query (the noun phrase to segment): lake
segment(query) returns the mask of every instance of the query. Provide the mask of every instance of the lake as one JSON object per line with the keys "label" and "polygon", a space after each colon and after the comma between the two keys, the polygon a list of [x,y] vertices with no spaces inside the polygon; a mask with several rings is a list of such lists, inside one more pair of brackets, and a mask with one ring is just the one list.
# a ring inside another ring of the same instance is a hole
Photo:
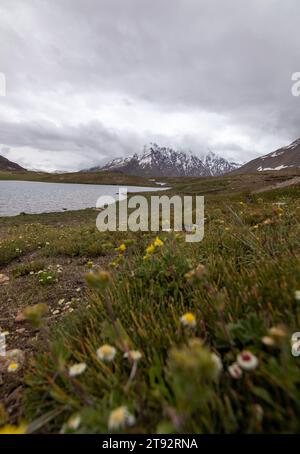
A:
{"label": "lake", "polygon": [[[23,212],[28,213],[58,212],[65,210],[76,210],[96,207],[97,200],[100,196],[107,195],[118,198],[119,186],[107,185],[79,184],[50,183],[23,181],[0,181],[0,216],[12,216],[17,215]],[[168,188],[128,186],[128,192],[144,192],[164,190]]]}

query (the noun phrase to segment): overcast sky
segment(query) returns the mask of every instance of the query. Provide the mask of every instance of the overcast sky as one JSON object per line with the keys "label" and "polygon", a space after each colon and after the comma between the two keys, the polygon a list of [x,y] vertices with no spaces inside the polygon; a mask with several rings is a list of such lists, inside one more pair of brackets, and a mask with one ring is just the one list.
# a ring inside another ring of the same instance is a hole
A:
{"label": "overcast sky", "polygon": [[0,97],[0,153],[28,168],[48,170],[70,170],[88,167],[117,156],[123,156],[141,151],[144,144],[152,142],[190,150],[199,155],[210,149],[229,159],[243,162],[269,152],[300,137],[300,99],[291,95],[291,74],[300,70],[300,0],[27,0],[0,0],[0,72],[6,76],[6,97]]}

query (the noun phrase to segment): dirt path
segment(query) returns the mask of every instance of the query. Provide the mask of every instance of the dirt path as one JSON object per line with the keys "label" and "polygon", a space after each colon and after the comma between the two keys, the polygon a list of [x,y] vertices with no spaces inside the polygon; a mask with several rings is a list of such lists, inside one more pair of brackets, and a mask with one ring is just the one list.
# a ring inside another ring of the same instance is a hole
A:
{"label": "dirt path", "polygon": [[294,178],[272,185],[263,187],[252,192],[252,194],[256,194],[272,190],[276,189],[283,188],[294,185],[299,184],[300,184],[300,177],[294,177]]}

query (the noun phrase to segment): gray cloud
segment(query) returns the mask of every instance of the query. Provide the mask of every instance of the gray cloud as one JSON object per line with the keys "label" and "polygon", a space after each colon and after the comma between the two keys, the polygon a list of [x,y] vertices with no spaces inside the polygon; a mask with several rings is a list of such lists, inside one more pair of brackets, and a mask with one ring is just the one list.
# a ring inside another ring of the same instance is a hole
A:
{"label": "gray cloud", "polygon": [[156,140],[175,146],[190,148],[199,154],[210,148],[229,158],[244,161],[283,145],[299,136],[298,120],[300,111],[300,100],[291,96],[291,74],[299,70],[299,50],[298,23],[300,4],[298,0],[254,0],[246,3],[239,0],[119,0],[26,0],[2,0],[0,7],[0,72],[5,73],[7,81],[7,96],[0,99],[0,144],[6,148],[5,154],[31,167],[72,169],[94,164],[112,156],[129,154],[139,150],[145,142]]}

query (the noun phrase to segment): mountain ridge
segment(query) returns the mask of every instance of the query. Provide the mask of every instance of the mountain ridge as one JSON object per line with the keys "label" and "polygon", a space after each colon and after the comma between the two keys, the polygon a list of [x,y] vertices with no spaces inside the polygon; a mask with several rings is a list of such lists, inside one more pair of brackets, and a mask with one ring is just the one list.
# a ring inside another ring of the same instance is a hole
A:
{"label": "mountain ridge", "polygon": [[102,166],[97,166],[84,170],[89,172],[106,171],[120,171],[124,173],[146,177],[190,177],[215,176],[224,174],[236,169],[240,165],[228,161],[210,151],[203,159],[189,152],[181,151],[176,151],[168,147],[161,147],[156,144],[150,144],[150,147],[145,147],[143,152],[139,154],[137,153],[125,158],[115,158]]}

